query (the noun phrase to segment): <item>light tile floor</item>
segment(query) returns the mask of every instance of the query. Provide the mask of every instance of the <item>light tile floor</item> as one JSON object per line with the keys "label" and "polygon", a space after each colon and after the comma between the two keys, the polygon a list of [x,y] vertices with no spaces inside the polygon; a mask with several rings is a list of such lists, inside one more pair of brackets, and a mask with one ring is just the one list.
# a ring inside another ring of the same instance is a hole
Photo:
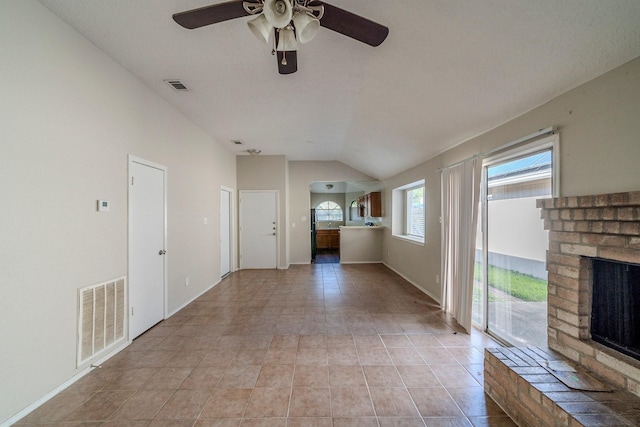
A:
{"label": "light tile floor", "polygon": [[461,332],[453,321],[442,313],[435,302],[383,265],[318,264],[279,270],[237,271],[175,315],[153,327],[124,350],[21,420],[18,425],[99,426],[178,426],[359,427],[426,426],[431,427],[516,426],[483,391],[483,348],[498,345],[477,330],[470,335]]}

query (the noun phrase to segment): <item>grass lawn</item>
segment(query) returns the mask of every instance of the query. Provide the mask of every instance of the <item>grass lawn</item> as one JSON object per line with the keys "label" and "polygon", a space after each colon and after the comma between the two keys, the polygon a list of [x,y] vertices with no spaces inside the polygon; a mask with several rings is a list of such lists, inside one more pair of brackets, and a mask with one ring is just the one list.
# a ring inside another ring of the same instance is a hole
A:
{"label": "grass lawn", "polygon": [[[535,302],[547,301],[547,282],[543,280],[527,275],[516,272],[495,267],[489,265],[489,286],[524,301]],[[482,271],[480,263],[476,263],[475,272],[475,280],[480,281]],[[499,298],[490,294],[490,301],[500,300]],[[478,292],[473,298],[480,297]]]}

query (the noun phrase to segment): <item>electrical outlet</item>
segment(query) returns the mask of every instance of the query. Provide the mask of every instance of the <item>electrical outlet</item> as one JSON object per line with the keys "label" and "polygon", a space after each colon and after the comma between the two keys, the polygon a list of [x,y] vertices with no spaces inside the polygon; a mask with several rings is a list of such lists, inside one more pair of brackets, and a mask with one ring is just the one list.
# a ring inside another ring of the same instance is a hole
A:
{"label": "electrical outlet", "polygon": [[441,276],[437,275],[435,276],[436,284],[439,284],[440,282],[440,277]]}
{"label": "electrical outlet", "polygon": [[185,282],[185,286],[189,286],[189,277],[186,277]]}

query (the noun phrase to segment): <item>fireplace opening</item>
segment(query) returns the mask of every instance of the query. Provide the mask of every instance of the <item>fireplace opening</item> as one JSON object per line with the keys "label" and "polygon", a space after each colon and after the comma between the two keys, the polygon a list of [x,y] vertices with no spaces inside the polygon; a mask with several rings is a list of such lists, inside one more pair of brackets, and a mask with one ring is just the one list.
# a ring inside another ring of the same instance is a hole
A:
{"label": "fireplace opening", "polygon": [[591,325],[591,334],[593,340],[634,358],[640,361],[640,265],[601,259],[592,259],[592,273],[593,287]]}

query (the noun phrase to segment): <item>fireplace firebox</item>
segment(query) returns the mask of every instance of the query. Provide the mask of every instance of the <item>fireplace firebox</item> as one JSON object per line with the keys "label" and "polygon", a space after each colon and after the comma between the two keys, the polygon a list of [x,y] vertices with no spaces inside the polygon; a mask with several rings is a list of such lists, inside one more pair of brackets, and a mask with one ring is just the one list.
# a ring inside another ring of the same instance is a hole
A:
{"label": "fireplace firebox", "polygon": [[[640,299],[638,295],[638,267],[640,263],[640,191],[586,196],[574,196],[537,200],[545,226],[549,233],[549,249],[547,253],[548,289],[548,346],[563,355],[622,389],[640,396],[640,360],[635,358],[640,351],[640,319]],[[626,282],[636,285],[627,294],[615,287],[608,284],[608,280],[617,275],[622,276],[627,275]],[[627,263],[629,267],[606,267],[601,273],[594,273],[593,267],[594,259]],[[594,296],[594,274],[599,276],[595,283],[603,282],[604,294],[596,289],[598,295]],[[610,342],[618,340],[615,349],[609,346]],[[616,326],[609,326],[613,318]]]}
{"label": "fireplace firebox", "polygon": [[591,319],[591,334],[593,340],[634,358],[640,361],[640,265],[595,258],[592,261],[592,272],[593,289]]}

